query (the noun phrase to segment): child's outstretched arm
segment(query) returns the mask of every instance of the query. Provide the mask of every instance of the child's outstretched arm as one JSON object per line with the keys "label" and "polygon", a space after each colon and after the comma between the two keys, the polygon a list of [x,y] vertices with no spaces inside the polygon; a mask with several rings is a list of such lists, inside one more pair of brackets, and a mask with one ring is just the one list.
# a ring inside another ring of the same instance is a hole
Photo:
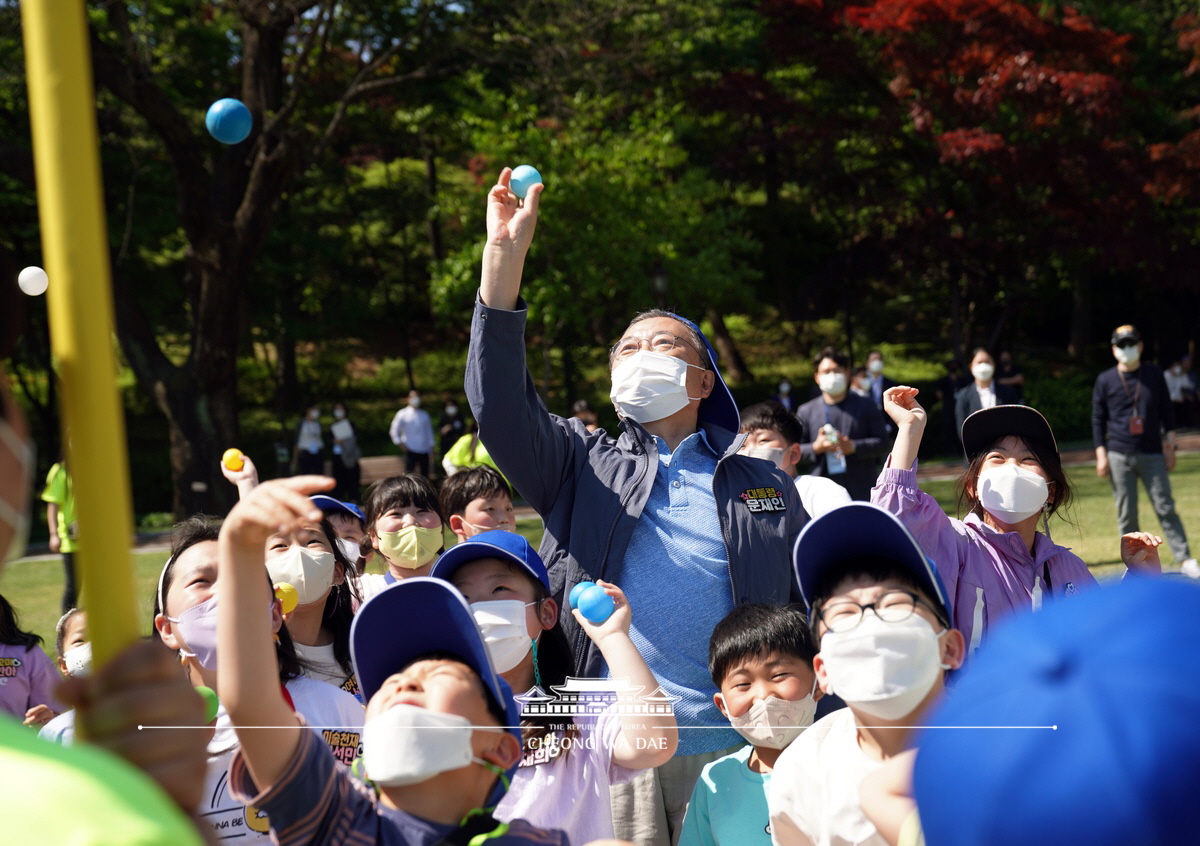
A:
{"label": "child's outstretched arm", "polygon": [[265,542],[273,533],[287,533],[304,521],[320,519],[321,513],[307,496],[333,487],[333,479],[317,476],[300,476],[266,482],[256,487],[232,509],[222,526],[219,537],[218,618],[218,695],[235,726],[249,772],[261,791],[274,785],[296,752],[302,728],[281,693],[270,611],[274,602],[265,569]]}
{"label": "child's outstretched arm", "polygon": [[480,293],[483,303],[492,308],[507,310],[515,309],[519,295],[525,257],[532,242],[537,220],[540,195],[544,186],[540,183],[532,185],[522,204],[510,190],[511,169],[506,167],[501,172],[497,183],[489,193],[487,203],[487,240],[483,254]]}
{"label": "child's outstretched arm", "polygon": [[916,459],[927,419],[926,411],[916,400],[918,389],[907,386],[898,386],[887,389],[883,395],[884,410],[896,425],[897,431],[895,442],[891,454],[890,468],[900,470],[908,470]]}
{"label": "child's outstretched arm", "polygon": [[242,469],[235,471],[230,469],[222,459],[219,463],[224,478],[237,487],[240,499],[244,499],[259,483],[259,476],[255,465],[249,455],[242,454],[241,458],[243,463]]}
{"label": "child's outstretched arm", "polygon": [[1148,574],[1161,574],[1162,570],[1158,548],[1163,542],[1163,538],[1146,532],[1133,532],[1122,535],[1120,543],[1120,552],[1122,560],[1130,572],[1135,571]]}
{"label": "child's outstretched arm", "polygon": [[[614,584],[599,579],[598,584],[614,600],[614,611],[602,624],[591,624],[577,609],[572,612],[578,623],[597,646],[604,657],[613,679],[627,678],[631,688],[641,688],[641,695],[649,695],[659,686],[657,680],[630,638],[631,609],[623,591]],[[678,741],[678,729],[674,714],[620,714],[622,729],[612,752],[613,762],[630,769],[644,769],[660,766],[674,755]]]}
{"label": "child's outstretched arm", "polygon": [[126,759],[154,779],[185,812],[192,815],[201,803],[207,759],[206,746],[213,733],[204,726],[205,705],[180,670],[178,660],[157,638],[134,642],[88,678],[69,677],[60,684],[58,694],[67,705],[77,709],[77,721],[92,742]]}

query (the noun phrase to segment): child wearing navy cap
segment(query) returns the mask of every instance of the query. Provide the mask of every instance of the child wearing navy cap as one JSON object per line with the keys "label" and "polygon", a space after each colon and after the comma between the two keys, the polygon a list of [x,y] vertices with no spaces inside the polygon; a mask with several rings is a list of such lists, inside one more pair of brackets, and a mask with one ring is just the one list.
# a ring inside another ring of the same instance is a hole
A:
{"label": "child wearing navy cap", "polygon": [[508,687],[496,675],[464,599],[447,582],[421,577],[406,579],[362,605],[351,633],[352,659],[367,707],[363,741],[363,781],[350,775],[291,711],[268,670],[273,659],[269,626],[258,609],[271,601],[261,574],[265,538],[319,516],[307,494],[330,488],[332,479],[309,476],[265,482],[231,511],[221,530],[219,553],[224,567],[218,611],[219,685],[223,702],[236,727],[242,745],[230,768],[231,791],[268,814],[274,841],[281,844],[433,844],[488,834],[488,844],[567,844],[563,833],[540,830],[520,820],[497,824],[490,812],[503,795],[521,754],[517,710]]}

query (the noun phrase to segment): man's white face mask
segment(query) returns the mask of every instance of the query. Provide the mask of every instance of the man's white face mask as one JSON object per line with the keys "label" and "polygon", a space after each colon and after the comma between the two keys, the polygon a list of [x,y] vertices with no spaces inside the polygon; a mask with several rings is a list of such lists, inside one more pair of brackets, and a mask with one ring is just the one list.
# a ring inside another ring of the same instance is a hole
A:
{"label": "man's white face mask", "polygon": [[610,397],[620,414],[643,424],[666,418],[686,407],[689,401],[703,399],[688,396],[686,381],[688,368],[705,369],[677,357],[648,350],[640,350],[622,358],[613,370]]}

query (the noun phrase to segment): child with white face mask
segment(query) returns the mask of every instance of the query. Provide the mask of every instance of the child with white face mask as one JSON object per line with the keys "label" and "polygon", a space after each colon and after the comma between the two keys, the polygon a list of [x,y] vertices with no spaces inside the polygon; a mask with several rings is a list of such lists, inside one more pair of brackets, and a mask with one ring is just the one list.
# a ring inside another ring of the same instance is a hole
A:
{"label": "child with white face mask", "polygon": [[[86,613],[78,608],[72,608],[61,617],[56,625],[55,649],[56,653],[55,663],[62,675],[74,678],[85,678],[91,675],[92,669],[91,645],[86,633]],[[38,734],[40,738],[55,742],[67,744],[72,743],[75,732],[75,713],[73,708],[62,712],[43,725]]]}
{"label": "child with white face mask", "polygon": [[912,729],[943,693],[945,671],[960,667],[964,653],[964,638],[954,627],[949,597],[935,567],[898,519],[876,506],[855,502],[815,519],[800,535],[795,548],[796,575],[819,650],[813,662],[820,690],[840,696],[848,706],[817,721],[778,757],[768,793],[772,842],[781,846],[849,844],[883,846],[886,842],[861,810],[860,795],[863,778],[912,745]]}
{"label": "child with white face mask", "polygon": [[[635,712],[616,702],[598,713],[522,717],[522,759],[509,791],[496,810],[497,819],[522,818],[542,827],[564,829],[573,844],[614,838],[609,798],[610,785],[625,783],[642,771],[668,761],[676,749],[678,732],[674,715]],[[429,575],[449,581],[465,596],[495,668],[514,691],[535,693],[531,705],[544,695],[554,696],[572,670],[572,654],[558,621],[558,604],[550,595],[549,577],[539,555],[522,535],[498,530],[478,534],[441,555]],[[603,580],[597,583],[614,601],[614,611],[604,622],[592,624],[575,610],[576,619],[604,656],[614,689],[641,688],[641,694],[654,695],[659,685],[629,637],[630,607],[621,589]]]}
{"label": "child with white face mask", "polygon": [[232,794],[268,815],[273,842],[280,844],[341,844],[349,841],[427,846],[448,841],[464,842],[483,834],[489,844],[567,844],[561,832],[541,831],[520,820],[499,825],[490,813],[505,791],[520,754],[518,712],[507,685],[496,675],[465,600],[446,582],[425,577],[407,578],[364,603],[356,616],[351,638],[354,667],[367,701],[362,760],[354,765],[359,778],[337,764],[316,735],[305,729],[271,678],[272,654],[269,619],[254,611],[271,599],[260,578],[264,543],[276,530],[290,531],[320,516],[306,495],[328,487],[332,480],[309,476],[267,482],[232,510],[222,526],[219,553],[223,574],[219,588],[217,643],[222,655],[218,678],[222,700],[238,733],[240,748],[231,765],[229,782]]}
{"label": "child with white face mask", "polygon": [[818,689],[812,663],[816,652],[804,614],[795,607],[748,603],[739,605],[716,625],[710,642],[708,667],[718,691],[713,702],[750,745],[705,766],[693,791],[678,846],[766,846],[771,843],[767,794],[774,767],[782,752],[811,724],[822,692]]}
{"label": "child with white face mask", "polygon": [[[357,599],[347,573],[353,570],[328,516],[317,521],[303,524],[291,532],[273,534],[266,542],[266,568],[283,606],[284,618],[305,676],[334,685],[357,696],[359,692],[350,657],[349,634]],[[314,503],[324,511],[327,506],[314,498]]]}
{"label": "child with white face mask", "polygon": [[[1084,562],[1067,549],[1053,543],[1049,536],[1048,519],[1067,505],[1072,493],[1050,425],[1040,413],[1028,406],[1002,405],[977,411],[964,420],[961,433],[968,464],[959,481],[960,500],[969,512],[963,521],[947,516],[935,499],[918,488],[916,477],[916,457],[927,418],[913,387],[899,386],[885,392],[885,410],[897,425],[897,436],[889,461],[872,493],[872,502],[896,515],[935,561],[971,654],[979,647],[990,624],[1015,611],[1041,608],[1044,603],[1066,598],[1097,583]],[[1163,539],[1146,533],[1130,533],[1121,538],[1121,558],[1130,569],[1161,572],[1157,548]]]}

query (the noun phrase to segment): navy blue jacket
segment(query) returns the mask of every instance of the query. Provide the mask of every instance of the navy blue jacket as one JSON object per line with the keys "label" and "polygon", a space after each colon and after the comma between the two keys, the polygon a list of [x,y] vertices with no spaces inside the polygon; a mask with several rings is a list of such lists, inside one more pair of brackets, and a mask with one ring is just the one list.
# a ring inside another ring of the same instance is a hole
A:
{"label": "navy blue jacket", "polygon": [[[604,673],[603,657],[574,620],[563,599],[578,582],[603,578],[614,582],[635,526],[648,499],[658,466],[656,440],[633,420],[624,420],[616,440],[600,429],[590,434],[579,420],[562,418],[547,411],[526,368],[524,333],[527,309],[521,300],[516,311],[495,310],[476,302],[464,385],[483,442],[494,461],[524,499],[543,517],[545,531],[539,552],[548,568],[552,591],[561,606],[560,620],[574,651],[576,673],[595,677]],[[808,519],[792,481],[768,461],[736,454],[745,437],[713,425],[703,425],[710,442],[720,455],[712,483],[729,562],[729,586],[733,603],[800,601],[794,578],[791,552],[796,538]],[[670,566],[670,562],[644,562],[646,566]],[[686,597],[680,597],[681,614],[686,607]]]}

